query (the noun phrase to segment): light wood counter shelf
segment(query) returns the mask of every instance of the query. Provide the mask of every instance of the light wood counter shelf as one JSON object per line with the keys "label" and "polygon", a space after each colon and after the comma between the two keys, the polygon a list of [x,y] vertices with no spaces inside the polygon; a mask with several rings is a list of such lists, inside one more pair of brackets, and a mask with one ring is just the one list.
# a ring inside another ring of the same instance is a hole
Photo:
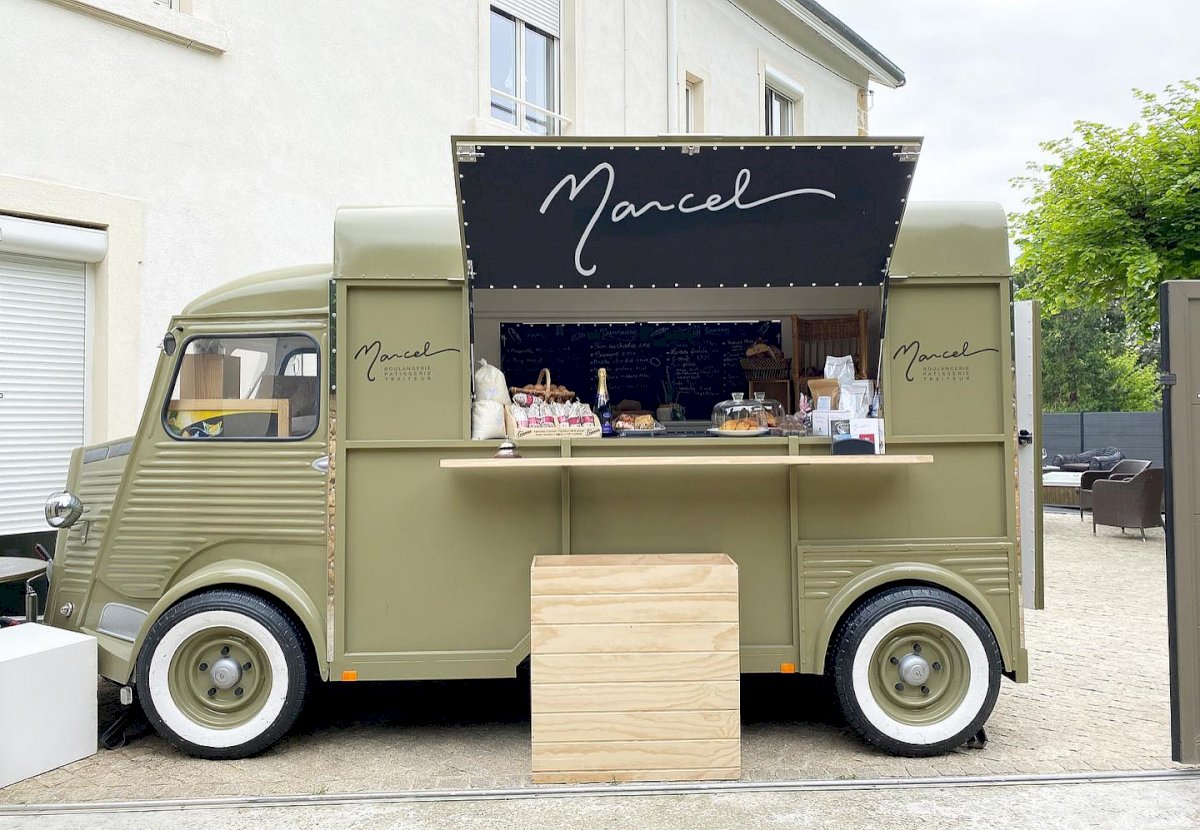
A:
{"label": "light wood counter shelf", "polygon": [[714,466],[888,466],[933,463],[933,455],[754,455],[668,456],[646,455],[642,456],[599,456],[535,458],[457,458],[441,459],[440,466],[446,469],[507,469],[562,468]]}

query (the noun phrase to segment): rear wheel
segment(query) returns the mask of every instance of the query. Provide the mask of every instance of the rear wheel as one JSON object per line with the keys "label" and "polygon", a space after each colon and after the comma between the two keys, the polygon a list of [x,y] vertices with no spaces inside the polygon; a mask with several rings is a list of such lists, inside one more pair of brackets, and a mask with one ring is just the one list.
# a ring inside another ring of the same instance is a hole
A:
{"label": "rear wheel", "polygon": [[306,640],[292,619],[275,605],[254,594],[233,590],[220,590],[188,597],[166,611],[150,628],[136,667],[137,691],[148,719],[163,736],[190,755],[213,759],[234,759],[257,754],[273,744],[291,728],[303,707],[309,674]]}
{"label": "rear wheel", "polygon": [[907,587],[886,590],[851,613],[839,630],[831,664],[838,698],[848,723],[868,741],[896,755],[925,756],[940,754],[957,747],[976,734],[991,713],[998,696],[1001,667],[1000,650],[987,624],[969,604],[949,593],[935,588]]}

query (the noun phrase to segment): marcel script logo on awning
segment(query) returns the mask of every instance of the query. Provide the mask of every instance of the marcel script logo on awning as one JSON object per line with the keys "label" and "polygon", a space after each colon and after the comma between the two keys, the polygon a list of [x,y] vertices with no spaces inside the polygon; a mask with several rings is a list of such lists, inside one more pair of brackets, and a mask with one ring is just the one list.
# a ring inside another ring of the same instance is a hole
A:
{"label": "marcel script logo on awning", "polygon": [[426,382],[432,378],[432,365],[426,359],[449,353],[461,353],[460,349],[453,347],[434,349],[430,341],[426,340],[420,348],[403,350],[392,352],[385,350],[381,340],[375,340],[358,348],[354,355],[354,361],[367,360],[365,374],[367,381],[373,383],[378,379],[401,382]]}
{"label": "marcel script logo on awning", "polygon": [[918,379],[930,382],[956,382],[969,381],[971,377],[973,358],[988,352],[999,353],[999,349],[991,347],[972,348],[968,340],[963,341],[961,348],[937,349],[925,351],[920,340],[915,339],[897,348],[892,357],[893,360],[907,360],[904,373],[906,382],[913,382]]}

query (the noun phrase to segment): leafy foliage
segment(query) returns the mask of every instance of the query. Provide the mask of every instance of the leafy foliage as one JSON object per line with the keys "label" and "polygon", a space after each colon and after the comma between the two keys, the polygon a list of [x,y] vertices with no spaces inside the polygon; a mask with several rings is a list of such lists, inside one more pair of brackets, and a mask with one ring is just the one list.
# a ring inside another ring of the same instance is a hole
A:
{"label": "leafy foliage", "polygon": [[1099,307],[1067,309],[1043,318],[1042,357],[1043,410],[1050,412],[1106,411],[1151,411],[1159,408],[1160,402],[1156,368],[1157,356],[1155,348],[1140,348],[1132,342],[1125,317],[1118,303]]}
{"label": "leafy foliage", "polygon": [[1040,145],[1056,159],[1046,165],[1029,167],[1042,175],[1014,179],[1014,184],[1031,187],[1028,211],[1009,217],[1021,252],[1016,265],[1031,275],[1024,293],[1041,299],[1048,313],[1088,306],[1101,309],[1118,299],[1132,328],[1142,339],[1151,337],[1158,315],[1157,290],[1163,279],[1200,279],[1200,82],[1185,81],[1167,87],[1162,95],[1134,90],[1143,105],[1141,121],[1123,129],[1086,121],[1076,122],[1072,136]]}

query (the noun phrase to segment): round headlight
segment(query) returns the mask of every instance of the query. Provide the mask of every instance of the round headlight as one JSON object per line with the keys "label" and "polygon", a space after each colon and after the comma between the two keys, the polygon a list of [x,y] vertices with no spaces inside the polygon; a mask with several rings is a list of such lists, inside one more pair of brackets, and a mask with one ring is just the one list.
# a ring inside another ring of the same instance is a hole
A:
{"label": "round headlight", "polygon": [[83,507],[81,502],[73,493],[63,491],[52,494],[47,500],[45,506],[45,515],[47,523],[53,528],[67,528],[74,524],[81,515]]}

